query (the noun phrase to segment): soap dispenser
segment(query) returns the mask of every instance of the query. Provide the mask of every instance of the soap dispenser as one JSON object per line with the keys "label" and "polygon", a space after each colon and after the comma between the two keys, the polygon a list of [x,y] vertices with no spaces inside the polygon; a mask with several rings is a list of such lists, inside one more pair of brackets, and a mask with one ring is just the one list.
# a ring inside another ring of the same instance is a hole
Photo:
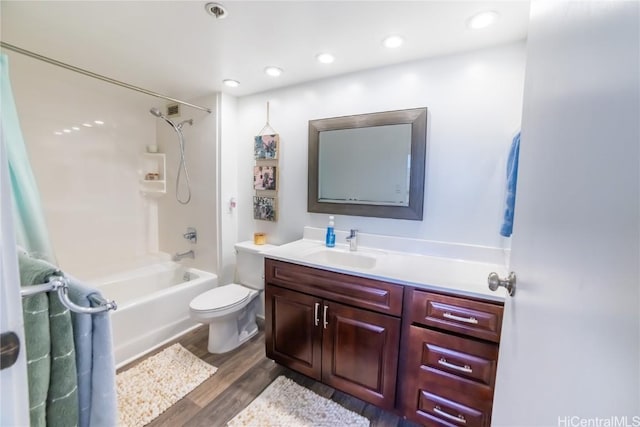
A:
{"label": "soap dispenser", "polygon": [[326,247],[334,247],[335,245],[334,221],[334,216],[329,216],[329,221],[326,233],[326,237],[325,240]]}

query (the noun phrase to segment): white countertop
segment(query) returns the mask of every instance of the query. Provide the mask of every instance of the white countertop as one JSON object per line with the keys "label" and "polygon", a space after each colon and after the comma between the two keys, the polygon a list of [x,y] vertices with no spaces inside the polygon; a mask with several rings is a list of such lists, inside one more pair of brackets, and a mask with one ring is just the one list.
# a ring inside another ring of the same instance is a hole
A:
{"label": "white countertop", "polygon": [[[504,302],[507,294],[503,287],[494,292],[488,288],[487,279],[489,273],[496,272],[502,277],[506,277],[507,269],[503,264],[473,261],[375,248],[360,245],[355,253],[357,260],[363,259],[376,265],[356,266],[348,263],[334,262],[325,255],[335,255],[339,260],[342,256],[349,260],[350,254],[348,245],[338,244],[333,248],[326,248],[323,241],[304,238],[299,240],[263,251],[265,257],[331,271],[386,281],[403,285],[408,285],[430,290],[500,302]],[[327,254],[328,250],[337,254]]]}

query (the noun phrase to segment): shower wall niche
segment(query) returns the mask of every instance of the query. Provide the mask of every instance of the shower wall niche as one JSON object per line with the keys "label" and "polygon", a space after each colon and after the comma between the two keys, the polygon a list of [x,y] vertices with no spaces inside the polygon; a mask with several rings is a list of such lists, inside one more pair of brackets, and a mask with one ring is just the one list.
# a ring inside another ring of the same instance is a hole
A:
{"label": "shower wall niche", "polygon": [[158,197],[166,194],[167,185],[166,184],[166,157],[164,153],[142,153],[140,161],[140,190],[145,196],[152,197]]}

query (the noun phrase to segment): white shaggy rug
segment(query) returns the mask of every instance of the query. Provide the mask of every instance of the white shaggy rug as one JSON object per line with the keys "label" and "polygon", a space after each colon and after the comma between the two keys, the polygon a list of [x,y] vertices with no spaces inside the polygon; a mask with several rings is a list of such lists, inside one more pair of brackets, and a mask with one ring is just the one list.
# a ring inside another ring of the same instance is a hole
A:
{"label": "white shaggy rug", "polygon": [[230,421],[228,423],[228,427],[242,427],[246,426],[257,427],[317,427],[324,426],[328,427],[347,426],[353,427],[358,426],[367,427],[371,424],[368,419],[353,412],[330,400],[320,396],[310,390],[303,387],[286,377],[280,376],[274,381],[246,408]]}
{"label": "white shaggy rug", "polygon": [[118,426],[136,427],[146,425],[216,372],[217,368],[210,365],[194,355],[179,344],[174,344],[161,352],[145,360],[132,368],[118,374],[116,380],[119,416]]}

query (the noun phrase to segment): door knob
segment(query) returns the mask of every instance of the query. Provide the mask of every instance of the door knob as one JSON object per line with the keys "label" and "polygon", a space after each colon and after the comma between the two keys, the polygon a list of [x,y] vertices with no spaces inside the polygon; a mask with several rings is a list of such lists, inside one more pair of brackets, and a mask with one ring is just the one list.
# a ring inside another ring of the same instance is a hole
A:
{"label": "door knob", "polygon": [[13,332],[7,332],[0,335],[0,370],[10,367],[15,363],[18,357],[20,349],[20,342],[18,336]]}
{"label": "door knob", "polygon": [[507,290],[510,296],[514,296],[516,289],[516,276],[514,272],[510,272],[509,276],[505,279],[501,279],[497,273],[493,272],[488,275],[488,285],[490,290],[495,291],[500,287],[505,287]]}

